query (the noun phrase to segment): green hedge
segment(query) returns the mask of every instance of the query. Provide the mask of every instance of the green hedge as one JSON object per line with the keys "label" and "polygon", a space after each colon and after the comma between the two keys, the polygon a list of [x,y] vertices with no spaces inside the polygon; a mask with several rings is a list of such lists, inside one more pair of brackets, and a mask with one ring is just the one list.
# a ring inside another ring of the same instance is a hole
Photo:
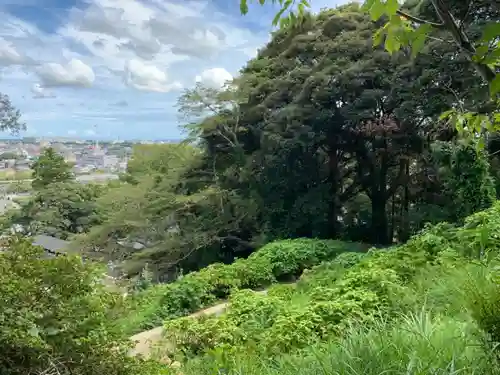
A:
{"label": "green hedge", "polygon": [[246,259],[240,259],[229,265],[221,264],[213,264],[199,271],[191,273],[173,283],[155,286],[138,297],[135,303],[136,308],[126,320],[125,325],[130,334],[161,325],[164,320],[176,318],[190,314],[215,303],[219,300],[227,298],[232,291],[242,289],[255,289],[264,288],[280,280],[297,278],[304,270],[327,260],[331,260],[341,253],[346,252],[363,252],[367,250],[367,246],[362,244],[331,240],[305,239],[275,241],[265,246]]}

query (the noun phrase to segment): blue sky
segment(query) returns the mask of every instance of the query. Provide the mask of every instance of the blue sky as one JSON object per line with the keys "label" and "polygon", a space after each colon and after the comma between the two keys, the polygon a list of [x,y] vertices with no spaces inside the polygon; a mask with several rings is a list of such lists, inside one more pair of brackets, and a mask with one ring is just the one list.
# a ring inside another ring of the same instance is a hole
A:
{"label": "blue sky", "polygon": [[[262,7],[254,0],[248,16],[240,16],[238,0],[191,1],[187,0],[0,0],[0,92],[9,95],[13,103],[22,113],[29,130],[23,135],[42,136],[67,136],[121,139],[177,139],[182,137],[180,122],[175,104],[183,89],[193,87],[196,82],[215,87],[237,74],[238,70],[268,41],[274,10],[270,4]],[[313,11],[347,2],[340,0],[311,0]]]}

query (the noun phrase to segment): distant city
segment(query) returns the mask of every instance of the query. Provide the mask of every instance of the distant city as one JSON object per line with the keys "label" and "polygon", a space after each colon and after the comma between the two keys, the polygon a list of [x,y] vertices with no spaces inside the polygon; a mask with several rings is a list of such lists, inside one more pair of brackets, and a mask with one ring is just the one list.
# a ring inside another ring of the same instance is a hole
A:
{"label": "distant city", "polygon": [[123,173],[126,169],[128,160],[132,153],[132,148],[134,144],[150,144],[173,143],[177,141],[126,141],[122,140],[116,141],[83,140],[65,137],[44,138],[25,137],[21,139],[0,139],[0,170],[11,170],[17,172],[30,169],[33,159],[37,158],[43,151],[44,148],[51,147],[62,156],[68,162],[74,165],[74,173],[78,175],[96,172],[105,173]]}

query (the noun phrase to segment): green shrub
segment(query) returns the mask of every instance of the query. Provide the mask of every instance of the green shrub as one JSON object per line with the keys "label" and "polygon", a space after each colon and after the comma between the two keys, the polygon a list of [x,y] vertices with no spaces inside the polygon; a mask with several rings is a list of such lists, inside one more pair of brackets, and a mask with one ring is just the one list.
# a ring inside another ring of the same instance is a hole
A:
{"label": "green shrub", "polygon": [[124,337],[114,324],[117,316],[122,313],[122,297],[106,289],[102,282],[103,270],[88,263],[84,263],[78,256],[62,256],[44,259],[41,248],[31,246],[27,241],[11,240],[9,249],[0,253],[0,294],[2,301],[0,305],[0,374],[54,374],[91,375],[100,374],[115,375],[128,375],[137,374],[140,368],[144,367],[144,374],[148,374],[145,369],[155,365],[128,358],[126,354],[129,346],[128,340]]}
{"label": "green shrub", "polygon": [[184,318],[165,322],[166,340],[174,344],[176,350],[189,357],[199,355],[216,347],[224,347],[226,351],[236,352],[250,350],[274,355],[295,350],[342,333],[349,325],[372,319],[377,316],[393,316],[399,305],[404,289],[396,272],[389,269],[367,268],[354,267],[342,273],[335,273],[336,278],[330,278],[328,284],[326,275],[330,275],[333,268],[319,266],[310,271],[307,278],[302,280],[300,285],[277,285],[269,289],[268,294],[257,294],[248,290],[239,291],[230,297],[230,307],[226,313],[219,317]]}
{"label": "green shrub", "polygon": [[338,264],[343,267],[345,268],[349,268],[354,266],[357,264],[366,257],[366,253],[358,252],[345,252],[340,254],[330,263]]}
{"label": "green shrub", "polygon": [[333,282],[341,277],[345,273],[346,269],[357,265],[360,261],[366,257],[366,253],[347,252],[339,254],[334,260],[324,262],[318,265],[304,271],[297,283],[298,288],[307,289],[313,286],[323,286],[332,285]]}
{"label": "green shrub", "polygon": [[465,306],[469,310],[472,317],[483,330],[488,334],[490,339],[495,343],[500,343],[500,268],[496,265],[491,266],[477,265],[474,267],[469,267],[468,271],[465,275],[465,283],[461,296]]}
{"label": "green shrub", "polygon": [[301,351],[290,355],[280,355],[272,358],[252,352],[230,353],[220,350],[215,350],[208,355],[187,363],[183,368],[183,375],[210,375],[220,373],[231,375],[243,374],[248,375],[286,375],[290,374],[311,375],[326,374],[330,375],[433,374],[443,374],[499,375],[498,362],[482,344],[481,332],[474,326],[450,318],[438,316],[434,317],[425,312],[403,316],[396,324],[380,320],[369,325],[362,325],[348,329],[344,335],[325,344],[312,345]]}
{"label": "green shrub", "polygon": [[165,340],[174,344],[175,351],[191,356],[199,354],[209,349],[217,347],[224,347],[228,350],[244,345],[251,339],[255,339],[266,329],[272,326],[274,319],[284,311],[286,302],[276,297],[271,297],[261,294],[257,294],[248,290],[236,292],[231,298],[231,306],[230,311],[220,317],[210,316],[203,316],[196,318],[186,317],[165,322]]}
{"label": "green shrub", "polygon": [[322,261],[329,260],[344,252],[351,251],[356,251],[361,252],[366,249],[363,245],[333,240],[298,239],[296,240],[287,240],[277,241],[269,244],[248,258],[251,260],[265,258],[272,266],[272,272],[275,277],[279,279],[285,279],[291,276],[300,276],[304,269],[309,268],[322,262]]}
{"label": "green shrub", "polygon": [[464,226],[457,233],[457,242],[459,243],[461,252],[467,256],[479,259],[484,259],[497,256],[500,252],[500,201],[497,201],[490,209],[479,212],[466,218]]}
{"label": "green shrub", "polygon": [[[238,260],[231,265],[214,264],[199,271],[191,273],[180,279],[166,286],[153,287],[151,293],[155,296],[153,305],[147,301],[147,314],[137,314],[136,309],[132,309],[130,313],[136,317],[137,326],[127,325],[130,334],[159,325],[165,320],[187,315],[215,303],[219,299],[226,299],[232,291],[248,288],[255,289],[265,288],[274,283],[279,279],[288,279],[296,277],[305,269],[331,259],[344,251],[361,252],[365,249],[365,245],[332,240],[298,239],[278,241],[268,244],[253,254],[247,259]],[[162,296],[157,298],[156,288],[160,288]],[[142,296],[148,301],[147,292]],[[136,305],[140,307],[140,298]]]}

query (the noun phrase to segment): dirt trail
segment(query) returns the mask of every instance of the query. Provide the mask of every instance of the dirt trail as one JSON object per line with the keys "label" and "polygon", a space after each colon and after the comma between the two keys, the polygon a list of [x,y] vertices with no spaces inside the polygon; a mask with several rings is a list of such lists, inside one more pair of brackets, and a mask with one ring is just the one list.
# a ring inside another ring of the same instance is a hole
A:
{"label": "dirt trail", "polygon": [[[149,357],[155,346],[162,338],[163,334],[163,327],[161,326],[142,332],[130,337],[130,340],[136,342],[136,346],[130,351],[130,355],[134,356],[137,355],[142,355],[145,357]],[[218,316],[224,313],[229,305],[228,301],[199,311],[187,316],[190,317],[196,317],[204,315],[213,315]],[[255,291],[255,293],[266,294],[266,290],[261,291]]]}

